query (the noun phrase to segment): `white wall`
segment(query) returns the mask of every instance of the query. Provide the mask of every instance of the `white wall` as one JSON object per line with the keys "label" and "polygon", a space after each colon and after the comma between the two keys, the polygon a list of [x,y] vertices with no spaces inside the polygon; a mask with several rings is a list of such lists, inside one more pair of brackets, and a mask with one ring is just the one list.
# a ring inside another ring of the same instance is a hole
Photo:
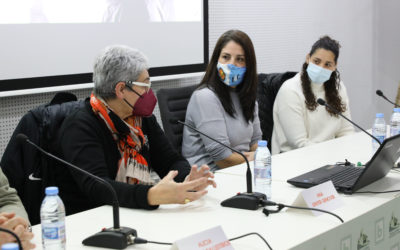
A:
{"label": "white wall", "polygon": [[[381,89],[389,100],[395,101],[398,87],[400,83],[400,31],[399,27],[400,23],[400,1],[396,0],[386,0],[384,1],[376,1],[375,5],[376,26],[375,30],[376,44],[374,53],[373,64],[375,74],[373,84],[374,90]],[[383,112],[385,115],[386,122],[389,122],[393,106],[379,97],[376,101],[376,112]]]}
{"label": "white wall", "polygon": [[[400,23],[400,16],[396,12],[400,6],[400,0],[334,0],[209,0],[209,15],[210,55],[219,36],[228,29],[240,29],[249,34],[255,46],[258,63],[258,71],[266,73],[288,71],[299,71],[306,55],[315,41],[321,36],[327,34],[340,41],[342,48],[338,63],[338,67],[348,91],[353,119],[366,128],[371,127],[376,110],[384,109],[388,116],[391,107],[376,97],[375,90],[379,87],[386,93],[389,98],[394,99],[399,80],[400,58],[399,46],[400,42],[400,33],[397,28]],[[51,99],[53,94],[40,94],[27,96],[0,98],[0,155],[1,155],[19,119],[27,110]],[[163,81],[153,84],[156,89],[164,87],[173,87],[198,83],[200,77]],[[81,98],[89,94],[89,90],[74,91]]]}
{"label": "white wall", "polygon": [[[321,36],[326,34],[340,41],[342,46],[338,63],[338,68],[348,91],[353,119],[366,127],[371,127],[371,118],[374,114],[374,102],[361,102],[375,89],[372,88],[374,35],[375,24],[374,15],[374,7],[384,1],[362,0],[337,0],[333,1],[327,0],[286,0],[272,1],[253,0],[235,1],[212,1],[210,13],[210,52],[213,47],[217,38],[223,31],[233,28],[241,29],[248,33],[252,39],[255,46],[258,63],[258,72],[265,72],[299,71],[313,43]],[[370,114],[364,110],[371,110]]]}

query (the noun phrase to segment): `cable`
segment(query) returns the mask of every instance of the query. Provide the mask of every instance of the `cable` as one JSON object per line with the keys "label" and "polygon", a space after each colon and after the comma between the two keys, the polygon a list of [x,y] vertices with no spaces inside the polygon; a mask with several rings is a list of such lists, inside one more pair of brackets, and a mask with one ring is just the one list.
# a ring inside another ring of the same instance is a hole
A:
{"label": "cable", "polygon": [[255,232],[251,232],[253,233],[250,233],[239,236],[229,239],[229,241],[233,241],[238,239],[252,235],[256,235],[261,238],[264,242],[269,248],[270,249],[272,250],[271,246],[268,243],[261,235]]}
{"label": "cable", "polygon": [[326,210],[319,209],[315,208],[303,207],[292,206],[283,204],[282,205],[288,208],[300,209],[305,210],[312,210],[325,213],[332,215],[339,219],[343,224],[344,222],[344,221],[341,217],[336,214],[333,213]]}
{"label": "cable", "polygon": [[350,162],[346,159],[345,158],[345,162],[336,162],[335,166],[336,165],[343,166],[353,166],[353,167],[356,165]]}
{"label": "cable", "polygon": [[172,243],[161,242],[151,241],[147,241],[147,243],[157,244],[162,245],[172,245]]}
{"label": "cable", "polygon": [[[172,245],[172,243],[163,242],[151,241],[146,240],[138,237],[137,236],[134,240],[134,244],[144,244],[149,243],[163,245]],[[250,232],[252,233],[249,233],[242,235],[229,239],[229,241],[233,241],[238,239],[252,235],[256,235],[261,238],[268,247],[268,248],[272,250],[271,246],[268,243],[260,234],[255,232]]]}
{"label": "cable", "polygon": [[272,201],[263,199],[262,201],[261,199],[261,205],[264,206],[278,206],[278,204]]}
{"label": "cable", "polygon": [[360,194],[367,193],[372,194],[376,194],[389,193],[400,192],[400,190],[389,190],[387,191],[370,191],[354,192],[355,193]]}
{"label": "cable", "polygon": [[3,228],[0,227],[0,231],[2,231],[12,235],[16,240],[19,246],[19,249],[23,250],[21,242],[18,236],[13,232],[7,229]]}
{"label": "cable", "polygon": [[172,243],[165,242],[149,241],[145,239],[137,237],[136,236],[133,242],[135,244],[145,244],[149,243],[163,245],[172,245]]}
{"label": "cable", "polygon": [[329,214],[334,216],[339,219],[343,224],[344,222],[344,220],[339,216],[333,213],[326,210],[319,209],[315,208],[303,207],[294,206],[278,203],[277,203],[270,201],[263,200],[262,203],[262,205],[267,206],[277,206],[277,208],[276,210],[272,210],[265,208],[263,209],[263,213],[267,216],[272,213],[277,213],[281,211],[282,209],[286,207],[287,208],[299,209],[306,210],[312,210]]}

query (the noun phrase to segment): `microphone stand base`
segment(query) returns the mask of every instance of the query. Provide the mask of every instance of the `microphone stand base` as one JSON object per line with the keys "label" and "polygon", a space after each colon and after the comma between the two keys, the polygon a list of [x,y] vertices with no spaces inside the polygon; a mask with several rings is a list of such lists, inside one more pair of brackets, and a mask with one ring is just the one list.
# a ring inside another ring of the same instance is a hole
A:
{"label": "microphone stand base", "polygon": [[94,235],[90,236],[82,241],[82,245],[90,246],[107,248],[118,249],[125,249],[129,245],[133,244],[134,237],[137,237],[137,233],[135,229],[133,229],[126,227],[122,227],[118,229],[111,228],[105,229]]}
{"label": "microphone stand base", "polygon": [[262,206],[262,201],[267,200],[267,199],[266,195],[261,193],[255,192],[251,193],[239,193],[235,196],[225,200],[221,202],[221,205],[225,207],[229,207],[242,209],[251,210],[256,210],[260,207]]}

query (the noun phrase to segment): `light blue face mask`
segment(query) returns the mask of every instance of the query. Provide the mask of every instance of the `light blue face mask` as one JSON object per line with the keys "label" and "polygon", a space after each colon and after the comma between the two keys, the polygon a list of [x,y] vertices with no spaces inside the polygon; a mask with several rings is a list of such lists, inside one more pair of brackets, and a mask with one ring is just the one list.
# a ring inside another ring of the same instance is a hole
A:
{"label": "light blue face mask", "polygon": [[310,79],[313,83],[322,84],[330,79],[331,75],[333,71],[326,69],[325,69],[310,62],[308,65],[307,70],[308,75]]}
{"label": "light blue face mask", "polygon": [[243,80],[246,71],[246,67],[238,67],[232,64],[223,64],[218,62],[217,67],[218,74],[221,80],[222,81],[227,85],[233,87],[239,85]]}

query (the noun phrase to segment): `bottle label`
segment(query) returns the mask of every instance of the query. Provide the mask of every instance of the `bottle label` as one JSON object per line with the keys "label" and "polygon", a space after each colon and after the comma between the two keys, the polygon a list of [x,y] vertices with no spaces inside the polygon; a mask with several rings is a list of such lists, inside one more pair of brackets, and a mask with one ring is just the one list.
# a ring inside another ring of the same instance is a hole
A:
{"label": "bottle label", "polygon": [[394,135],[400,134],[400,129],[398,128],[391,127],[390,133],[391,131],[391,136],[396,136]]}
{"label": "bottle label", "polygon": [[255,166],[258,168],[264,168],[267,164],[267,160],[268,159],[264,158],[259,159],[261,158],[256,158],[255,161]]}
{"label": "bottle label", "polygon": [[268,172],[266,168],[255,168],[254,171],[254,178],[256,182],[257,180],[258,179],[263,179],[268,178]]}
{"label": "bottle label", "polygon": [[44,239],[54,240],[62,238],[64,238],[65,232],[65,227],[63,226],[51,225],[47,225],[42,228],[42,232]]}
{"label": "bottle label", "polygon": [[382,144],[385,138],[385,136],[376,136],[377,140],[378,139]]}
{"label": "bottle label", "polygon": [[271,178],[271,158],[269,157],[266,158],[258,159],[255,160],[254,171],[254,177],[255,179],[260,178]]}

